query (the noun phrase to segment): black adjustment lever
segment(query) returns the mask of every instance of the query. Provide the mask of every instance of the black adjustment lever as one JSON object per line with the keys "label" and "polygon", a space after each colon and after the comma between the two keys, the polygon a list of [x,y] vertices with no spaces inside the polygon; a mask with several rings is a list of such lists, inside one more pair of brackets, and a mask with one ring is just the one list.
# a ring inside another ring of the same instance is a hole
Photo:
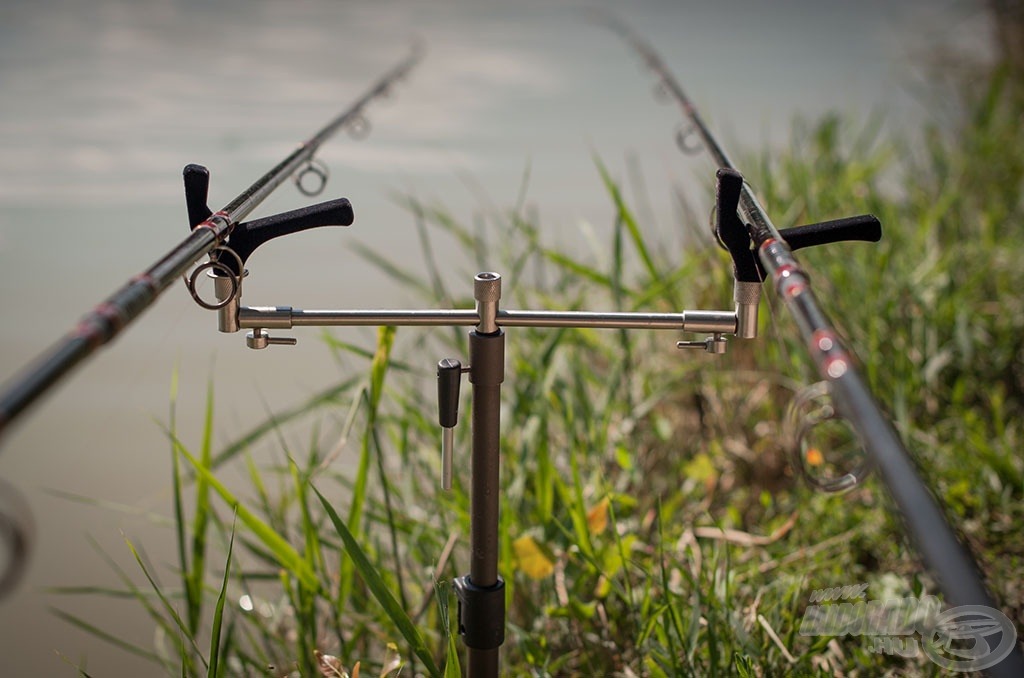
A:
{"label": "black adjustment lever", "polygon": [[[257,247],[274,238],[322,226],[350,226],[355,219],[350,202],[345,197],[255,220],[236,224],[227,240],[227,246],[236,253],[243,264]],[[190,226],[194,228],[212,214],[206,204],[209,182],[209,171],[200,165],[188,165],[183,172]],[[236,275],[241,275],[243,271],[237,271],[238,262],[231,256],[220,258],[221,263]]]}
{"label": "black adjustment lever", "polygon": [[[751,247],[750,235],[738,214],[738,203],[744,180],[740,173],[730,168],[720,168],[717,173],[717,199],[715,211],[714,234],[720,245],[733,256],[735,280],[742,282],[762,282],[765,276],[762,266]],[[882,235],[880,222],[874,215],[866,214],[783,229],[779,233],[792,250],[844,241],[857,241],[878,242]]]}

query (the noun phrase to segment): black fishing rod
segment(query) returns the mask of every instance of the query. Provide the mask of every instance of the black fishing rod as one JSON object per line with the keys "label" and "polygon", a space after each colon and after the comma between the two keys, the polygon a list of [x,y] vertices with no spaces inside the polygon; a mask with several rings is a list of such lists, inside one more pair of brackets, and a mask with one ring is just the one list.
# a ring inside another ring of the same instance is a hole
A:
{"label": "black fishing rod", "polygon": [[[341,199],[245,224],[240,222],[289,177],[294,177],[298,187],[305,195],[315,195],[322,191],[327,179],[327,169],[313,157],[323,143],[344,127],[357,136],[369,129],[363,110],[372,101],[389,93],[393,85],[407,74],[421,58],[421,49],[417,49],[384,75],[356,101],[219,211],[212,213],[205,206],[208,174],[204,168],[189,165],[185,171],[186,186],[190,186],[188,208],[191,233],[151,267],[133,278],[82,318],[72,330],[5,386],[0,394],[0,436],[6,431],[13,421],[79,364],[102,346],[108,343],[150,306],[162,292],[204,256],[211,255],[211,261],[201,267],[228,281],[236,294],[242,272],[237,270],[237,259],[220,262],[221,248],[230,238],[233,252],[244,248],[250,251],[269,238],[316,226],[331,225],[350,225],[353,214],[347,200]],[[194,297],[196,277],[193,273],[189,287]],[[311,179],[317,183],[311,188],[307,182]]]}
{"label": "black fishing rod", "polygon": [[[679,136],[680,146],[686,151],[698,150],[685,139],[695,133],[719,167],[715,226],[721,243],[733,255],[737,280],[762,282],[768,277],[795,320],[804,341],[840,415],[852,426],[890,493],[926,566],[934,575],[949,604],[999,610],[985,587],[978,565],[956,535],[940,505],[916,469],[914,461],[858,371],[853,353],[843,342],[812,290],[810,278],[791,252],[797,246],[782,237],[754,193],[715,138],[688,96],[654,49],[622,23],[606,16],[599,19],[630,45],[657,76],[661,88],[680,106],[682,114],[692,126]],[[1024,676],[1024,658],[1016,644],[1012,627],[1001,632],[1009,655],[991,667],[974,666],[992,675]]]}

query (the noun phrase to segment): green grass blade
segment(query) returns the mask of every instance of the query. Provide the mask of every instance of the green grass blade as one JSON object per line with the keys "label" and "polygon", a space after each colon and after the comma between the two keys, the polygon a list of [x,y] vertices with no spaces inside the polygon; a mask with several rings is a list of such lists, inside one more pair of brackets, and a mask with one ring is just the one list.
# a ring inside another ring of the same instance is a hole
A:
{"label": "green grass blade", "polygon": [[405,287],[413,289],[420,295],[426,298],[431,298],[432,289],[429,283],[409,273],[408,268],[395,264],[371,249],[358,243],[354,243],[352,247],[358,255],[381,270],[389,277],[399,282]]}
{"label": "green grass blade", "polygon": [[262,474],[256,464],[251,455],[247,452],[244,457],[249,479],[253,487],[256,491],[260,507],[267,515],[272,515],[273,511],[271,504],[270,496],[263,481]]}
{"label": "green grass blade", "polygon": [[[390,361],[390,356],[396,333],[395,327],[381,327],[378,331],[377,349],[371,362],[369,383],[364,395],[367,406],[366,422],[362,437],[359,463],[355,478],[347,523],[354,534],[361,534],[363,516],[367,499],[367,489],[373,444],[373,432],[376,426],[377,415],[383,391],[384,380]],[[353,572],[351,561],[343,561],[341,567],[337,608],[344,608],[351,590]]]}
{"label": "green grass blade", "polygon": [[[169,637],[177,639],[172,622],[168,621],[166,617],[152,599],[159,599],[158,593],[142,591],[120,565],[111,558],[94,538],[87,536],[88,541],[93,549],[115,574],[125,586],[131,595],[146,612],[157,626],[161,630]],[[168,666],[166,658],[161,656],[161,662]],[[168,598],[174,597],[168,594]]]}
{"label": "green grass blade", "polygon": [[[176,422],[176,409],[178,389],[178,370],[176,366],[172,373],[170,409],[168,428],[170,434],[172,466],[172,480],[173,502],[175,533],[180,575],[182,580],[182,586],[186,600],[186,607],[190,612],[189,616],[191,625],[192,619],[191,610],[199,608],[199,602],[194,599],[196,593],[191,584],[188,554],[186,547],[186,526],[183,503],[181,469],[178,448]],[[200,598],[203,592],[199,591]]]}
{"label": "green grass blade", "polygon": [[626,229],[635,248],[643,263],[649,277],[653,280],[658,280],[660,273],[648,249],[634,215],[626,203],[618,184],[613,179],[600,158],[595,157],[595,162],[606,189],[611,197],[617,212],[617,218],[621,220]]}
{"label": "green grass blade", "polygon": [[91,635],[127,652],[162,665],[166,665],[162,657],[151,651],[141,648],[126,641],[115,635],[103,630],[96,626],[72,614],[59,609],[51,607],[49,611],[59,618]]}
{"label": "green grass blade", "polygon": [[284,424],[300,417],[307,416],[322,407],[336,403],[340,395],[351,388],[359,379],[351,378],[321,391],[292,408],[280,412],[276,412],[273,418],[264,421],[225,447],[214,457],[211,467],[215,469],[228,462],[266,435]]}
{"label": "green grass blade", "polygon": [[[110,587],[85,585],[87,586],[66,586],[46,587],[41,590],[48,594],[67,596],[77,596],[81,595],[92,596],[102,596],[108,598],[115,598],[136,599],[140,597],[140,591],[129,589],[121,589]],[[142,593],[143,596],[152,595],[156,595]],[[173,595],[167,596],[171,598],[177,597]]]}
{"label": "green grass blade", "polygon": [[216,678],[218,674],[218,669],[220,662],[221,647],[220,642],[224,610],[229,580],[236,524],[233,519],[221,589],[216,604],[212,624],[210,648],[210,657],[208,673],[208,678]]}
{"label": "green grass blade", "polygon": [[[187,589],[190,593],[188,611],[189,629],[193,635],[197,632],[202,610],[203,586],[205,571],[205,559],[208,527],[210,519],[210,491],[208,482],[201,475],[196,482],[196,505],[192,533],[192,564],[187,580]],[[207,398],[200,461],[206,469],[210,469],[212,464],[213,405],[214,401],[213,382],[211,378],[207,385]]]}
{"label": "green grass blade", "polygon": [[451,301],[451,296],[447,290],[434,254],[434,250],[427,226],[427,222],[422,209],[417,209],[414,213],[415,225],[419,240],[422,259],[426,266],[434,299],[441,301]]}
{"label": "green grass blade", "polygon": [[293,460],[289,459],[289,465],[293,481],[296,486],[296,499],[300,509],[302,534],[304,539],[305,551],[305,557],[307,561],[318,566],[323,565],[319,531],[316,523],[309,508],[308,496],[307,491],[310,474],[300,472],[298,465]]}
{"label": "green grass blade", "polygon": [[245,507],[212,473],[182,447],[181,452],[192,465],[198,476],[204,477],[214,491],[230,506],[237,512],[238,519],[251,530],[270,551],[281,566],[295,574],[305,586],[312,590],[318,590],[320,586],[316,576],[310,565],[302,557],[285,539],[262,520]]}
{"label": "green grass blade", "polygon": [[457,643],[455,634],[448,632],[448,645],[447,656],[444,673],[444,678],[462,678],[462,673],[458,651]]}
{"label": "green grass blade", "polygon": [[[676,639],[683,644],[686,640],[686,635],[683,630],[682,621],[678,613],[677,606],[672,604],[675,595],[670,587],[670,581],[664,547],[666,540],[663,520],[662,503],[660,499],[656,502],[656,511],[655,516],[658,541],[656,548],[658,559],[657,564],[662,587],[669,601],[664,612],[669,618],[669,623],[665,632],[672,652],[672,660],[677,669],[681,668],[677,663],[680,658],[675,650]],[[675,637],[671,634],[675,631]]]}
{"label": "green grass blade", "polygon": [[[156,581],[151,574],[139,552],[131,541],[125,536],[125,541],[140,568],[154,590],[166,611],[180,631],[187,639],[195,652],[206,667],[207,662],[199,649],[194,636],[188,629],[175,608],[164,594]],[[187,662],[184,643],[182,645],[183,664]]]}
{"label": "green grass blade", "polygon": [[569,256],[563,253],[552,250],[545,250],[544,255],[547,259],[576,276],[583,278],[602,287],[609,289],[613,288],[613,282],[609,276],[592,267],[586,265],[573,259]]}
{"label": "green grass blade", "polygon": [[328,501],[314,486],[313,488],[338,534],[344,542],[347,554],[375,598],[412,648],[432,677],[441,678],[441,673],[436,664],[420,633],[406,612],[391,593],[383,579],[371,563],[351,532]]}
{"label": "green grass blade", "polygon": [[452,629],[449,607],[449,585],[438,582],[435,578],[434,583],[435,598],[438,603],[443,632],[447,639],[447,653],[444,672],[444,678],[461,678],[462,674],[456,636]]}
{"label": "green grass blade", "polygon": [[58,489],[42,487],[41,491],[48,495],[69,501],[122,514],[141,517],[153,525],[161,527],[173,527],[173,521],[166,516],[151,511],[147,509],[122,503],[104,500]]}
{"label": "green grass blade", "polygon": [[333,353],[348,353],[367,360],[371,360],[373,356],[373,351],[354,343],[344,341],[330,333],[326,328],[321,335],[321,339]]}
{"label": "green grass blade", "polygon": [[[289,467],[292,478],[296,486],[296,500],[300,510],[301,520],[301,532],[304,539],[306,561],[317,567],[323,562],[320,557],[321,551],[318,530],[309,509],[308,494],[308,476],[300,471],[295,461],[289,458]],[[303,661],[312,662],[313,653],[317,646],[318,628],[315,593],[300,584],[297,594],[296,618],[300,620],[299,625],[300,630],[299,637]]]}
{"label": "green grass blade", "polygon": [[359,534],[365,501],[366,489],[372,445],[372,431],[375,425],[380,402],[383,392],[383,384],[390,360],[390,355],[396,332],[395,327],[381,327],[378,332],[377,350],[371,363],[369,385],[366,395],[367,409],[367,421],[363,436],[359,467],[357,472],[348,522],[354,533]]}
{"label": "green grass blade", "polygon": [[[76,664],[69,658],[59,651],[55,652],[60,658],[64,662],[75,669],[79,678],[93,678],[91,674],[88,673],[83,665]],[[83,663],[85,661],[83,657]]]}

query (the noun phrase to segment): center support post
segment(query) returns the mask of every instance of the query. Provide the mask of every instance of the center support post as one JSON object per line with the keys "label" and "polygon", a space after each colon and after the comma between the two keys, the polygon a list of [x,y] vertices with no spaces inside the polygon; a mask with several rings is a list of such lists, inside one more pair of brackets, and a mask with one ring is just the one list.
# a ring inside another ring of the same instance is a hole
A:
{"label": "center support post", "polygon": [[500,482],[500,391],[504,376],[505,333],[497,324],[497,312],[500,295],[500,274],[484,272],[474,278],[474,292],[480,323],[469,335],[470,363],[469,377],[472,388],[472,462],[470,496],[471,531],[470,538],[470,574],[453,581],[459,604],[459,630],[468,649],[468,677],[473,678],[497,678],[499,671],[499,649],[504,640],[505,616],[505,585],[498,573]]}

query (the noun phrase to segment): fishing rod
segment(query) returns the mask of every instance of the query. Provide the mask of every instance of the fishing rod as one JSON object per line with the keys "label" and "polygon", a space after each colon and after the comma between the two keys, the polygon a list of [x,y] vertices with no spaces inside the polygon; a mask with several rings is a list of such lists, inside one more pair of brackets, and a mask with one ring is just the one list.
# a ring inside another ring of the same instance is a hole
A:
{"label": "fishing rod", "polygon": [[[205,169],[191,164],[185,171],[186,183],[195,187],[188,203],[190,234],[152,266],[130,280],[83,317],[75,327],[5,386],[0,394],[0,437],[6,432],[13,421],[79,364],[121,332],[155,301],[162,292],[204,256],[214,254],[203,270],[224,271],[219,248],[231,240],[236,252],[241,244],[234,241],[246,240],[249,252],[267,239],[317,226],[352,224],[352,212],[347,200],[336,200],[251,223],[245,229],[240,222],[287,179],[293,176],[300,191],[309,196],[320,194],[327,181],[327,168],[313,157],[322,144],[343,128],[349,128],[354,135],[364,135],[369,129],[364,110],[370,102],[388,94],[394,84],[403,79],[421,58],[422,50],[417,46],[412,53],[377,80],[364,94],[219,211],[212,213],[205,207],[205,191],[209,177]],[[188,285],[194,297],[196,277],[194,273]]]}
{"label": "fishing rod", "polygon": [[[188,165],[184,171],[190,234],[144,272],[134,277],[88,313],[65,335],[0,390],[0,440],[16,419],[75,368],[129,325],[181,276],[196,302],[207,308],[217,308],[226,302],[207,303],[196,292],[197,277],[205,271],[214,277],[214,290],[226,291],[227,299],[240,295],[241,268],[245,258],[257,247],[272,238],[320,226],[349,226],[353,221],[352,207],[347,199],[338,199],[248,222],[241,222],[290,176],[301,193],[312,197],[324,191],[328,177],[328,167],[314,157],[321,145],[343,128],[359,139],[370,130],[364,110],[372,101],[388,95],[394,85],[403,79],[422,58],[422,49],[418,44],[409,55],[379,78],[366,92],[215,214],[206,205],[210,172],[198,165]],[[11,591],[25,570],[32,537],[31,519],[25,502],[7,483],[0,483],[0,597]],[[207,254],[210,260],[198,266],[186,279],[185,272]]]}
{"label": "fishing rod", "polygon": [[[732,253],[737,279],[759,284],[770,277],[777,293],[794,318],[808,350],[840,416],[850,424],[892,496],[917,549],[951,605],[999,610],[984,584],[978,564],[958,538],[935,497],[918,472],[912,458],[858,370],[852,350],[846,346],[813,292],[810,278],[793,254],[794,245],[776,228],[754,192],[722,148],[688,96],[652,46],[631,31],[624,23],[606,15],[598,18],[628,44],[657,77],[660,88],[676,102],[689,125],[676,139],[685,153],[700,150],[687,140],[694,133],[718,166],[715,228],[720,244]],[[1010,653],[992,667],[976,666],[993,675],[1024,676],[1024,658],[1011,635],[1011,629],[1003,628],[1001,648]]]}

